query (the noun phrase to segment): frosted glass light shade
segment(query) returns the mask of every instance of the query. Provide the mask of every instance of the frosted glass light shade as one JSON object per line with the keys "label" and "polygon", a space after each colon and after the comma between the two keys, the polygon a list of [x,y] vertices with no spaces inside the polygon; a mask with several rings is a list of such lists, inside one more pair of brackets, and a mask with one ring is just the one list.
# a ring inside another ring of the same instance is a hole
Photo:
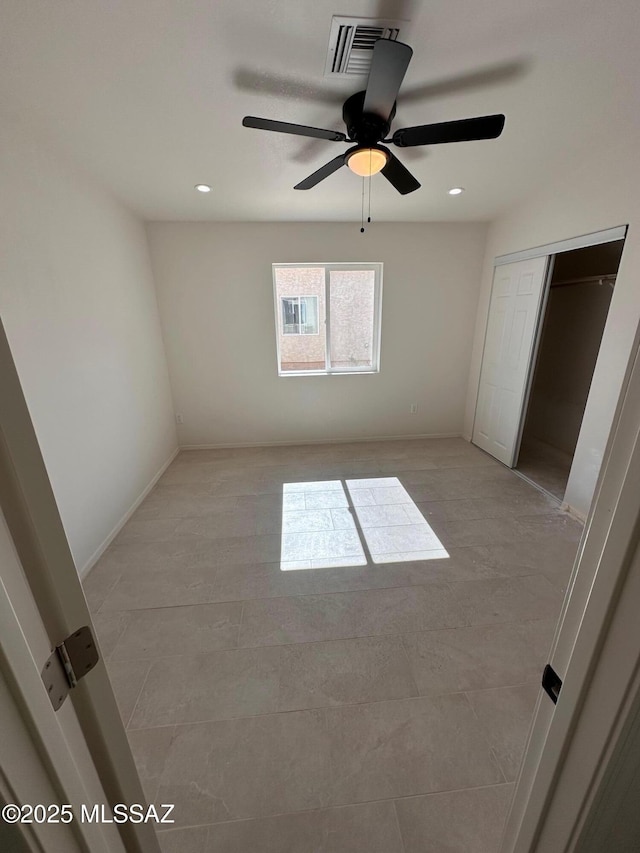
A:
{"label": "frosted glass light shade", "polygon": [[388,159],[388,155],[383,150],[379,149],[363,148],[352,153],[349,157],[347,163],[348,167],[356,174],[363,177],[367,177],[381,171],[387,163]]}

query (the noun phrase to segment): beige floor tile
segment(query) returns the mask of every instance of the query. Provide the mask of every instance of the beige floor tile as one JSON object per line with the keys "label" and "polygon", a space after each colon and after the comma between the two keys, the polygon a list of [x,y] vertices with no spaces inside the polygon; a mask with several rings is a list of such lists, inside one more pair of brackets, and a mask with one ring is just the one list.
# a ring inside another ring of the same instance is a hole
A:
{"label": "beige floor tile", "polygon": [[451,583],[456,604],[466,624],[475,625],[546,619],[557,619],[562,602],[562,597],[558,590],[542,575],[530,575],[518,577]]}
{"label": "beige floor tile", "polygon": [[101,616],[113,611],[144,609],[206,603],[217,600],[215,591],[217,587],[216,570],[211,566],[198,566],[176,567],[161,565],[146,564],[126,570],[104,601],[100,612]]}
{"label": "beige floor tile", "polygon": [[224,562],[237,564],[263,562],[275,562],[281,558],[281,534],[261,534],[253,536],[235,537],[214,539],[209,541],[206,553],[208,559],[213,566]]}
{"label": "beige floor tile", "polygon": [[[455,499],[472,499],[518,497],[522,498],[529,497],[535,490],[531,485],[509,472],[508,476],[492,468],[480,467],[479,468],[449,469],[441,473],[448,473],[448,478],[423,477],[421,482],[409,483],[407,476],[401,474],[400,478],[413,500],[417,502],[450,500]],[[430,475],[436,472],[423,472]],[[476,476],[479,471],[483,477]],[[475,477],[471,472],[476,472]]]}
{"label": "beige floor tile", "polygon": [[142,689],[152,661],[141,659],[139,660],[129,660],[109,661],[108,666],[108,672],[124,725],[128,726],[130,718]]}
{"label": "beige floor tile", "polygon": [[133,519],[140,519],[147,517],[158,519],[167,518],[185,518],[207,516],[217,513],[232,512],[238,505],[239,497],[217,497],[206,494],[192,495],[185,492],[181,495],[167,491],[158,487],[143,503],[136,512]]}
{"label": "beige floor tile", "polygon": [[209,827],[209,838],[205,853],[296,853],[404,853],[392,802],[381,802],[270,817],[256,820],[217,824]]}
{"label": "beige floor tile", "polygon": [[277,709],[281,711],[367,702],[416,696],[417,691],[400,637],[381,637],[331,641],[322,643],[298,644],[280,647],[280,686]]}
{"label": "beige floor tile", "polygon": [[502,831],[512,795],[512,785],[505,784],[495,786],[440,793],[395,801],[405,853],[498,853]]}
{"label": "beige floor tile", "polygon": [[194,535],[208,539],[219,539],[233,537],[254,536],[257,532],[257,516],[255,510],[243,509],[236,509],[226,512],[220,512],[209,515],[201,515],[197,517],[186,518],[179,520],[176,526],[176,532],[178,536],[184,534]]}
{"label": "beige floor tile", "polygon": [[208,827],[203,826],[191,828],[163,831],[158,833],[158,837],[162,853],[207,853],[207,847]]}
{"label": "beige floor tile", "polygon": [[157,542],[175,539],[180,519],[168,517],[169,518],[158,518],[146,519],[132,518],[123,528],[113,542],[114,545],[124,545],[134,543]]}
{"label": "beige floor tile", "polygon": [[291,561],[315,559],[329,560],[334,557],[339,558],[352,557],[363,561],[364,553],[360,537],[354,526],[352,530],[325,530],[316,532],[298,533],[286,533],[282,535],[280,557],[282,561]]}
{"label": "beige floor tile", "polygon": [[167,802],[171,804],[171,800],[158,800],[158,784],[166,763],[172,741],[174,730],[171,726],[128,732],[128,739],[148,803]]}
{"label": "beige floor tile", "polygon": [[325,595],[309,595],[276,599],[254,600],[245,602],[238,645],[243,647],[317,641],[389,634],[411,631],[460,626],[466,623],[448,585],[435,583],[430,585]]}
{"label": "beige floor tile", "polygon": [[400,700],[328,709],[326,713],[331,747],[332,780],[331,789],[331,804],[360,802],[492,784],[503,782],[503,777],[464,694],[450,694],[438,697]]}
{"label": "beige floor tile", "polygon": [[583,525],[575,519],[565,513],[557,513],[546,515],[522,515],[518,520],[524,537],[534,539],[562,538],[578,544],[581,538],[583,530]]}
{"label": "beige floor tile", "polygon": [[503,466],[493,458],[487,454],[474,448],[470,447],[465,451],[461,451],[459,454],[436,457],[432,457],[438,468],[455,468],[484,467],[500,470]]}
{"label": "beige floor tile", "polygon": [[314,510],[338,508],[348,508],[349,504],[345,491],[339,490],[316,491],[304,493],[305,508],[308,510]]}
{"label": "beige floor tile", "polygon": [[508,518],[521,515],[546,514],[558,508],[558,502],[540,493],[526,497],[500,498],[479,498],[436,501],[419,503],[418,507],[428,521],[439,521],[452,522],[491,518]]}
{"label": "beige floor tile", "polygon": [[266,598],[299,594],[298,580],[302,572],[293,572],[281,571],[280,562],[271,563],[239,564],[230,563],[219,565],[217,569],[215,588],[215,600],[224,601],[234,601]]}
{"label": "beige floor tile", "polygon": [[551,564],[542,567],[542,573],[563,595],[566,594],[570,580],[573,566],[570,564]]}
{"label": "beige floor tile", "polygon": [[83,590],[85,595],[90,612],[95,613],[99,610],[105,600],[121,576],[122,570],[122,566],[113,566],[105,555],[82,581]]}
{"label": "beige floor tile", "polygon": [[140,728],[177,723],[197,722],[273,713],[278,710],[278,697],[282,666],[282,651],[279,646],[257,649],[220,651],[204,655],[163,658],[152,663],[130,723],[130,728]]}
{"label": "beige floor tile", "polygon": [[323,711],[304,711],[176,727],[159,785],[158,796],[161,802],[176,803],[176,821],[181,825],[194,825],[320,808],[327,805],[331,783],[329,755],[329,738]]}
{"label": "beige floor tile", "polygon": [[518,519],[504,517],[502,518],[485,518],[462,521],[444,521],[436,520],[432,522],[433,529],[445,548],[478,546],[517,541],[522,538],[522,533]]}
{"label": "beige floor tile", "polygon": [[403,640],[417,685],[421,695],[426,695],[520,684],[541,678],[555,628],[554,620],[516,622],[467,628],[460,628],[403,635]]}
{"label": "beige floor tile", "polygon": [[575,559],[577,543],[552,537],[544,540],[531,541],[529,540],[485,546],[473,546],[462,549],[451,549],[451,553],[473,565],[478,572],[491,569],[497,576],[515,576],[550,571],[570,571]]}
{"label": "beige floor tile", "polygon": [[374,562],[380,561],[380,555],[397,553],[402,554],[442,550],[442,544],[435,533],[427,523],[423,521],[422,523],[397,525],[386,527],[371,527],[363,531],[367,546]]}
{"label": "beige floor tile", "polygon": [[526,743],[536,701],[541,689],[536,683],[517,686],[472,692],[466,694],[507,780],[512,781],[516,778]]}
{"label": "beige floor tile", "polygon": [[165,567],[175,569],[180,569],[188,566],[201,565],[208,559],[208,552],[213,544],[196,536],[184,536],[161,541],[135,542],[111,546],[101,560],[108,561],[110,570],[120,575],[125,571],[137,570],[140,566],[149,565],[159,568]]}
{"label": "beige floor tile", "polygon": [[112,656],[116,660],[135,658],[154,658],[186,653],[193,654],[220,649],[236,647],[242,608],[241,603],[218,603],[189,606],[182,606],[130,611],[128,624],[117,643]]}
{"label": "beige floor tile", "polygon": [[102,653],[103,659],[109,660],[120,637],[128,624],[130,617],[128,613],[124,612],[120,612],[106,613],[102,612],[92,615],[92,621],[93,627]]}
{"label": "beige floor tile", "polygon": [[[247,565],[222,565],[218,567],[213,600],[224,600],[228,601],[310,594],[316,594],[388,588],[446,582],[456,580],[469,580],[485,577],[501,577],[504,573],[466,559],[463,549],[457,549],[456,553],[451,553],[450,558],[344,567],[324,568],[320,570],[282,571],[279,563]],[[104,606],[108,608],[118,592],[117,588]]]}

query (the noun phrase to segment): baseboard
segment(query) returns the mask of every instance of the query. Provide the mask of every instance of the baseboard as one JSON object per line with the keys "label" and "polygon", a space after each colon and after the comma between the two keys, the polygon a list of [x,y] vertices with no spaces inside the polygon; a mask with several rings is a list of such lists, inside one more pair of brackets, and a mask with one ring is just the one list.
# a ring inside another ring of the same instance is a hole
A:
{"label": "baseboard", "polygon": [[288,446],[323,445],[332,444],[344,444],[357,442],[380,441],[415,440],[426,439],[462,438],[460,431],[451,433],[378,436],[353,437],[341,439],[291,440],[271,442],[236,443],[211,444],[183,445],[179,446],[181,451],[200,450],[206,450],[265,447]]}
{"label": "baseboard", "polygon": [[561,505],[561,509],[577,520],[584,524],[586,521],[587,515],[581,511],[574,507],[569,504],[563,502]]}
{"label": "baseboard", "polygon": [[170,457],[162,466],[125,514],[121,518],[92,555],[78,571],[80,578],[84,580],[90,571],[117,535],[140,505],[151,491],[166,470],[180,452],[181,448],[177,447],[173,452]]}

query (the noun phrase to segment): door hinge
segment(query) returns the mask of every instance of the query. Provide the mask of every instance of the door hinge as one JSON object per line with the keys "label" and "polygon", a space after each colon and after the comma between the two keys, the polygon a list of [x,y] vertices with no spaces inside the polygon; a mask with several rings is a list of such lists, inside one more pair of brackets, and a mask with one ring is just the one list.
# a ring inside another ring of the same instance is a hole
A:
{"label": "door hinge", "polygon": [[42,679],[53,707],[57,711],[63,703],[71,689],[75,688],[77,684],[97,663],[99,659],[99,653],[90,628],[85,626],[72,634],[56,647],[46,662],[42,671]]}
{"label": "door hinge", "polygon": [[554,704],[556,704],[562,687],[562,681],[550,664],[547,664],[544,669],[542,679],[542,687],[552,700]]}

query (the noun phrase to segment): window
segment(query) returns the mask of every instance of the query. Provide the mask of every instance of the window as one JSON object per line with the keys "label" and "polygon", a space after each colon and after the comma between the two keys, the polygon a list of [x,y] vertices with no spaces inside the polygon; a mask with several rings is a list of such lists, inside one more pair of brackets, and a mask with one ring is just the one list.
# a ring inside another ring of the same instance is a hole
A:
{"label": "window", "polygon": [[278,364],[279,375],[329,374],[337,373],[370,373],[379,371],[379,346],[381,311],[382,263],[332,264],[274,264],[273,268]]}
{"label": "window", "polygon": [[283,331],[283,335],[299,335],[318,334],[318,296],[298,296],[296,297],[281,297]]}

